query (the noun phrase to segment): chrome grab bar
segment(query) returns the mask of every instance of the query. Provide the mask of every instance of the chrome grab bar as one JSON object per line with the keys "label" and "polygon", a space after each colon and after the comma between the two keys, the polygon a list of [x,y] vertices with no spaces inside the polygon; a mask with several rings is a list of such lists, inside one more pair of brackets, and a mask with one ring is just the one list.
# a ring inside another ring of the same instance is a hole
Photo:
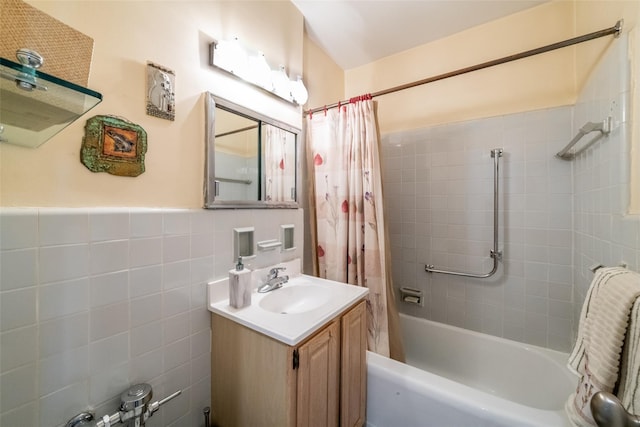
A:
{"label": "chrome grab bar", "polygon": [[494,208],[493,223],[494,231],[493,235],[494,239],[493,248],[490,252],[490,256],[493,260],[493,267],[490,272],[482,274],[469,273],[465,272],[443,270],[437,269],[431,264],[425,265],[425,271],[431,273],[437,273],[476,278],[487,278],[495,274],[498,268],[498,261],[502,259],[502,253],[498,248],[498,232],[499,226],[498,222],[499,214],[499,157],[502,157],[503,153],[503,149],[501,148],[491,149],[491,156],[494,160]]}
{"label": "chrome grab bar", "polygon": [[590,406],[594,420],[599,427],[640,427],[640,416],[631,414],[626,410],[616,396],[610,393],[601,391],[596,393],[591,399]]}

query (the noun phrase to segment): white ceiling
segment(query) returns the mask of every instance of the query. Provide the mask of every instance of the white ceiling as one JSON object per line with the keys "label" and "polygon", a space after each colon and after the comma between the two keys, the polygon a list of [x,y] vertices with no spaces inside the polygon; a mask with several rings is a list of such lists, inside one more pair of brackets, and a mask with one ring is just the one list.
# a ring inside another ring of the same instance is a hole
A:
{"label": "white ceiling", "polygon": [[549,0],[295,0],[291,0],[304,16],[306,29],[310,37],[342,68],[346,70],[366,64],[376,60],[459,32],[464,30],[538,5]]}

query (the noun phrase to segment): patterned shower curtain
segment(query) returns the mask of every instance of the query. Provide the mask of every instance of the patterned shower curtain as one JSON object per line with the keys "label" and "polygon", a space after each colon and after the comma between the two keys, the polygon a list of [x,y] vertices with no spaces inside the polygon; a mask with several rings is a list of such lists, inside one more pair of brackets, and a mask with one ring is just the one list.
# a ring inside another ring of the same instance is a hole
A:
{"label": "patterned shower curtain", "polygon": [[289,201],[293,200],[292,191],[295,187],[295,156],[287,154],[294,149],[295,142],[290,140],[293,134],[282,129],[271,125],[263,125],[263,132],[265,167],[265,200],[269,202],[274,202]]}
{"label": "patterned shower curtain", "polygon": [[311,223],[315,231],[312,237],[315,253],[314,266],[319,277],[369,288],[368,305],[368,348],[377,353],[399,359],[404,359],[397,331],[397,311],[395,306],[391,280],[387,233],[384,221],[378,130],[374,103],[368,95],[352,99],[348,105],[307,116],[307,150],[311,200]]}

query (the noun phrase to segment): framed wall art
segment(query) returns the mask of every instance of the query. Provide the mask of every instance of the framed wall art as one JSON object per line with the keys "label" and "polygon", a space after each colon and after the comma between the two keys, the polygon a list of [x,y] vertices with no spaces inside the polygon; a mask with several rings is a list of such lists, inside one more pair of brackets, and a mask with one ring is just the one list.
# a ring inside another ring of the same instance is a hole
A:
{"label": "framed wall art", "polygon": [[85,128],[85,136],[82,141],[81,160],[86,167],[93,172],[106,172],[113,175],[135,177],[145,172],[144,159],[147,148],[147,135],[145,130],[140,126],[125,119],[113,116],[99,115],[88,119]]}
{"label": "framed wall art", "polygon": [[146,110],[148,115],[174,121],[175,119],[175,72],[152,62],[147,62],[147,87]]}

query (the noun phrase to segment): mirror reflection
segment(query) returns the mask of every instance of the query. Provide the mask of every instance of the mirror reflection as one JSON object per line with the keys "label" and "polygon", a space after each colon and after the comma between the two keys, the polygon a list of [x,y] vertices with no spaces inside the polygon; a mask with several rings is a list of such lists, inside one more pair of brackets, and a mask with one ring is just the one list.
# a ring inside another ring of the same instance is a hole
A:
{"label": "mirror reflection", "polygon": [[205,208],[246,207],[297,207],[297,183],[298,171],[297,145],[299,141],[300,130],[208,93],[206,101],[207,119],[207,158],[205,182]]}
{"label": "mirror reflection", "polygon": [[262,139],[264,141],[262,150],[265,168],[265,200],[268,202],[289,202],[297,200],[295,192],[296,188],[296,169],[295,171],[296,160],[295,156],[296,150],[296,135],[293,133],[278,127],[267,124],[263,124]]}
{"label": "mirror reflection", "polygon": [[216,110],[215,145],[215,179],[217,190],[216,198],[223,200],[241,200],[246,201],[259,200],[259,158],[258,154],[259,136],[259,122],[255,120],[227,111],[218,106]]}

